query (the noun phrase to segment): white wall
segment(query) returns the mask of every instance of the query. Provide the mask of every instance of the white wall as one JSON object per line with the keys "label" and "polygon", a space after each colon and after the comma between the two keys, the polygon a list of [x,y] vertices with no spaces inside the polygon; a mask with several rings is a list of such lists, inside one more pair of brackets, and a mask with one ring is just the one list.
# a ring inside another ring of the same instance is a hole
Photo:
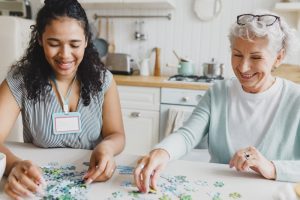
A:
{"label": "white wall", "polygon": [[[157,47],[161,48],[161,59],[162,71],[164,75],[171,75],[176,74],[176,68],[165,67],[167,63],[174,65],[178,62],[172,52],[174,49],[181,55],[189,58],[194,61],[196,68],[197,74],[201,74],[202,70],[202,63],[210,61],[213,57],[220,62],[225,63],[225,77],[233,76],[230,63],[230,55],[229,42],[227,37],[230,25],[235,22],[237,14],[245,13],[260,8],[272,10],[275,3],[280,0],[222,0],[223,4],[223,8],[219,16],[212,21],[206,22],[201,22],[193,12],[193,6],[194,0],[175,0],[177,9],[171,10],[119,9],[88,10],[87,13],[90,20],[94,20],[92,16],[96,13],[102,15],[128,15],[134,15],[157,14],[164,15],[172,12],[172,20],[162,19],[144,19],[145,23],[144,29],[148,35],[148,40],[144,41],[138,41],[134,40],[135,22],[138,19],[112,19],[114,23],[115,34],[116,52],[127,53],[137,60],[144,56],[145,52],[150,51],[153,47]],[[286,59],[286,63],[293,64],[300,64],[300,58]],[[38,0],[32,0],[35,8],[39,8]],[[154,53],[151,58],[151,65],[154,66]],[[102,27],[106,26],[104,18],[102,21]]]}
{"label": "white wall", "polygon": [[[124,14],[166,14],[171,12],[173,17],[171,21],[164,19],[144,19],[145,23],[145,29],[149,37],[147,41],[138,41],[134,40],[134,35],[135,27],[134,23],[136,19],[113,19],[115,27],[115,40],[117,52],[125,52],[137,59],[141,56],[137,53],[143,51],[148,51],[154,47],[161,47],[161,63],[163,67],[163,74],[170,75],[177,73],[175,68],[164,67],[167,63],[175,65],[177,61],[172,52],[174,48],[180,55],[188,57],[193,60],[197,69],[197,74],[201,74],[202,70],[201,64],[204,62],[210,61],[213,57],[226,65],[225,76],[228,77],[233,75],[231,70],[229,42],[227,36],[231,23],[235,22],[237,14],[245,13],[258,8],[268,9],[272,10],[277,0],[223,0],[223,8],[221,13],[217,18],[212,21],[206,22],[201,22],[193,12],[193,6],[194,0],[176,0],[176,9],[171,11],[157,10],[90,10],[87,12],[90,20],[95,13],[103,15],[108,14],[113,14],[117,15]],[[292,61],[291,64],[299,64],[299,61]],[[152,64],[154,61],[154,56],[152,56]]]}

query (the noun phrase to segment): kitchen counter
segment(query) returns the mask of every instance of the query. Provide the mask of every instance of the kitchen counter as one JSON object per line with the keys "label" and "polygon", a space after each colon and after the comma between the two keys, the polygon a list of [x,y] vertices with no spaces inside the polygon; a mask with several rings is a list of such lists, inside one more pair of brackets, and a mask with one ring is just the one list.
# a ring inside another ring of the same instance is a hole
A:
{"label": "kitchen counter", "polygon": [[[163,175],[159,181],[160,186],[157,194],[145,194],[133,193],[138,189],[132,184],[133,180],[132,174],[120,174],[120,171],[117,169],[112,178],[106,182],[100,182],[91,184],[87,189],[86,199],[92,200],[103,199],[131,199],[135,200],[140,199],[147,199],[152,200],[159,199],[164,194],[172,195],[173,199],[180,199],[173,196],[182,194],[189,195],[194,199],[201,199],[205,200],[218,199],[230,200],[235,199],[262,199],[267,200],[272,199],[273,194],[280,188],[287,184],[283,182],[275,181],[264,179],[252,172],[238,172],[227,165],[223,164],[208,163],[202,162],[195,162],[180,160],[174,160],[168,164],[162,173]],[[47,165],[49,162],[61,165],[75,165],[77,170],[81,170],[88,167],[82,167],[82,163],[88,161],[91,153],[89,150],[65,148],[40,148],[28,143],[15,143],[10,142],[5,144],[10,148],[13,153],[22,158],[31,160],[39,166]],[[135,155],[122,154],[116,157],[116,161],[117,165],[128,166],[135,166],[136,162],[139,157]],[[3,188],[6,178],[2,178],[0,185],[0,199],[8,199],[4,193]],[[164,184],[160,184],[163,180]],[[255,192],[252,191],[255,187]]]}
{"label": "kitchen counter", "polygon": [[294,65],[281,65],[281,66],[273,71],[272,74],[275,76],[281,77],[292,81],[296,83],[300,84],[300,66]]}
{"label": "kitchen counter", "polygon": [[134,75],[130,76],[122,75],[114,75],[114,78],[118,86],[119,85],[133,86],[154,87],[159,87],[174,88],[187,89],[202,90],[206,90],[209,88],[210,84],[204,83],[191,83],[175,81],[168,81],[168,77],[164,77],[162,76],[158,77],[154,76],[138,76]]}
{"label": "kitchen counter", "polygon": [[[204,83],[188,83],[184,82],[168,81],[168,77],[164,76],[159,77],[151,76],[138,76],[134,75],[130,76],[122,75],[114,75],[115,80],[118,85],[133,86],[154,87],[179,88],[182,89],[207,90],[209,88],[210,84]],[[275,76],[277,76],[293,81],[297,83],[300,83],[300,66],[290,65],[281,65],[280,67],[275,70],[275,71],[271,73]]]}

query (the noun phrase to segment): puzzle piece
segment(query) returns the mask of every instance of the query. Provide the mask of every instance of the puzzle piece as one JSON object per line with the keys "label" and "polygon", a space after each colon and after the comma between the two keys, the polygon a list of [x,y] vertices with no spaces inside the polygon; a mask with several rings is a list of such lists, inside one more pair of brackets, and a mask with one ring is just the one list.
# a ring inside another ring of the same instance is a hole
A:
{"label": "puzzle piece", "polygon": [[118,165],[116,169],[118,170],[119,174],[129,174],[127,175],[132,174],[133,174],[134,167],[128,166],[126,166]]}
{"label": "puzzle piece", "polygon": [[75,165],[65,165],[61,166],[57,163],[51,162],[48,166],[42,167],[43,176],[48,186],[45,189],[45,196],[41,197],[41,199],[46,200],[51,200],[55,199],[64,200],[70,200],[74,199],[79,200],[87,200],[87,192],[88,186],[83,182],[82,177],[86,170],[81,171],[77,171]]}

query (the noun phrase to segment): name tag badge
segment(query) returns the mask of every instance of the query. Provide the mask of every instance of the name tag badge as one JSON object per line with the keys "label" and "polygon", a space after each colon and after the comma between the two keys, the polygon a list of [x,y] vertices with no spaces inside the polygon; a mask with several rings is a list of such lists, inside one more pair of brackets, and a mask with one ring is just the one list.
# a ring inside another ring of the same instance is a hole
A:
{"label": "name tag badge", "polygon": [[53,121],[53,130],[54,134],[59,134],[76,133],[80,133],[81,131],[81,122],[80,118],[81,116],[79,112],[70,112],[66,113],[53,113],[52,117]]}

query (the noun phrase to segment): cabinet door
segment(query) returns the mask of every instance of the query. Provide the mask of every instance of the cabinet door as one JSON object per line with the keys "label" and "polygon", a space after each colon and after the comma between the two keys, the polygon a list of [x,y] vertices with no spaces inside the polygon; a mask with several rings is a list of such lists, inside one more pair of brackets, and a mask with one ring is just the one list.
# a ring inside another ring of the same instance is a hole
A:
{"label": "cabinet door", "polygon": [[159,130],[158,126],[159,120],[159,111],[148,111],[136,109],[124,109],[123,107],[122,112],[124,125],[125,129],[126,139],[126,144],[124,152],[132,154],[144,154],[148,153],[151,148],[158,142],[158,136]]}
{"label": "cabinet door", "polygon": [[144,87],[124,86],[118,86],[118,90],[120,98],[121,106],[122,108],[131,109],[139,109],[146,110],[159,111],[160,101],[160,89],[158,88]]}

